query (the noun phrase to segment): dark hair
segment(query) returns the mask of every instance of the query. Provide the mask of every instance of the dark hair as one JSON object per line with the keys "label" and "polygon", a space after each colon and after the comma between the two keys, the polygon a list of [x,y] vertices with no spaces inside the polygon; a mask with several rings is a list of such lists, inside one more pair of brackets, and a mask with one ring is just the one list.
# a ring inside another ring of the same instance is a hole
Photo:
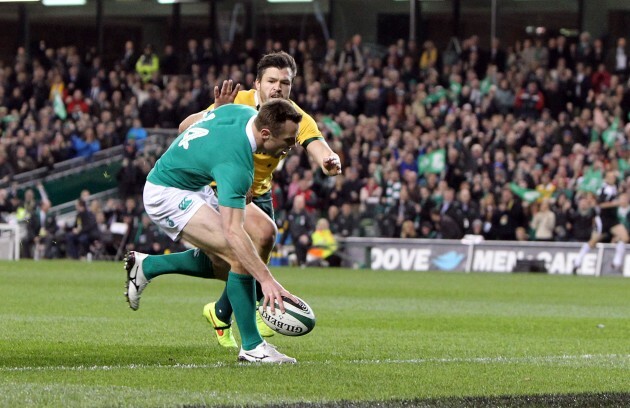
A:
{"label": "dark hair", "polygon": [[261,81],[266,69],[272,67],[280,69],[288,68],[292,71],[292,76],[291,81],[297,73],[297,66],[295,61],[293,57],[289,54],[283,51],[277,51],[279,52],[274,52],[264,55],[258,63],[257,66],[257,73],[256,80]]}
{"label": "dark hair", "polygon": [[292,103],[283,99],[273,99],[265,103],[260,108],[254,123],[257,129],[268,128],[271,132],[273,137],[277,137],[281,132],[286,121],[289,120],[297,124],[299,124],[302,119],[302,114],[296,110]]}

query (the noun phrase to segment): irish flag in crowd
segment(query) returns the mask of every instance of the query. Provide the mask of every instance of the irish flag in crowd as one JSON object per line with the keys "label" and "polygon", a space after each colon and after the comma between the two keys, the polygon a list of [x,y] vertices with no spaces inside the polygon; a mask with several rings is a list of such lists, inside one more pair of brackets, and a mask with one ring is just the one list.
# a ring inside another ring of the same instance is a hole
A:
{"label": "irish flag in crowd", "polygon": [[623,133],[619,129],[619,118],[615,118],[611,124],[602,134],[602,139],[607,147],[612,147],[620,136],[623,136]]}
{"label": "irish flag in crowd", "polygon": [[541,196],[540,192],[532,189],[528,189],[520,186],[513,182],[509,184],[512,192],[523,200],[529,202],[533,202],[537,200]]}
{"label": "irish flag in crowd", "polygon": [[585,171],[581,181],[578,186],[578,190],[582,191],[589,192],[596,194],[600,188],[603,182],[603,175],[601,170],[595,170],[591,167]]}
{"label": "irish flag in crowd", "polygon": [[67,113],[64,102],[63,103],[62,97],[57,91],[54,96],[53,105],[54,112],[61,120],[65,120],[67,116]]}
{"label": "irish flag in crowd", "polygon": [[418,158],[418,168],[420,174],[429,173],[441,173],[445,169],[446,165],[446,153],[445,149],[440,149],[423,155]]}

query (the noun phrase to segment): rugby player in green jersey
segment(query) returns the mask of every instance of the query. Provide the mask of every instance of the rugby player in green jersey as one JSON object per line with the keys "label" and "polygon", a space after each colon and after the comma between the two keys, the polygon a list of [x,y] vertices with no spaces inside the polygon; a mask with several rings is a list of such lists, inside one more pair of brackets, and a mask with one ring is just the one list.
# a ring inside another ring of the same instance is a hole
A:
{"label": "rugby player in green jersey", "polygon": [[[256,293],[254,279],[259,282],[263,293],[262,306],[270,305],[273,314],[276,300],[284,313],[282,296],[293,297],[273,277],[244,228],[246,198],[254,178],[253,152],[261,152],[276,157],[284,156],[295,143],[302,115],[287,101],[280,99],[263,104],[259,111],[243,105],[229,104],[204,113],[195,123],[180,134],[157,162],[147,177],[143,195],[146,212],[159,227],[174,240],[184,239],[211,258],[214,264],[226,263],[230,265],[227,281],[227,291],[241,336],[242,344],[238,357],[241,361],[256,361],[268,363],[293,363],[297,360],[283,354],[263,340],[258,331],[254,311],[256,307]],[[133,266],[127,269],[127,298],[132,309],[137,309],[140,295],[149,281],[143,272],[142,263],[136,259]],[[207,264],[204,278],[213,273],[213,265]],[[217,196],[209,186],[212,181],[217,183]]]}
{"label": "rugby player in green jersey", "polygon": [[[285,52],[276,52],[264,56],[258,63],[255,89],[240,92],[240,85],[233,86],[232,81],[225,81],[222,87],[214,89],[215,103],[209,109],[228,103],[242,104],[256,108],[265,102],[277,99],[287,99],[302,116],[298,132],[297,141],[307,152],[313,161],[319,164],[325,174],[332,176],[341,174],[341,163],[338,155],[331,150],[318,128],[315,120],[290,99],[292,81],[296,74],[297,68],[294,58]],[[276,240],[277,232],[271,198],[272,173],[282,158],[258,152],[254,155],[255,172],[251,192],[254,200],[248,205],[245,220],[245,230],[250,236],[263,260],[268,262]],[[161,275],[174,273],[205,278],[221,277],[219,271],[226,267],[218,264],[213,265],[214,275],[204,273],[212,263],[204,254],[193,250],[165,255],[148,255],[132,251],[126,258],[125,266],[128,270],[138,262],[149,280]],[[208,303],[203,309],[203,314],[214,329],[219,344],[225,347],[238,347],[231,328],[232,308],[226,288],[216,302]],[[254,312],[257,318],[259,332],[265,337],[273,336],[274,332]],[[180,133],[207,112],[203,111],[192,115],[180,124]],[[262,290],[257,286],[257,298],[262,299]]]}

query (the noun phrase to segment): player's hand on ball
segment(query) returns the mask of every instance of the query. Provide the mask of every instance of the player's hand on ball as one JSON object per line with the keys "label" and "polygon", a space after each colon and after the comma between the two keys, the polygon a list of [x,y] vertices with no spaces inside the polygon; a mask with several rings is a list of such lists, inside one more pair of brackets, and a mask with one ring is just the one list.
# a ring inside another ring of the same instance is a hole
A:
{"label": "player's hand on ball", "polygon": [[240,83],[233,87],[233,80],[225,80],[222,85],[221,89],[217,86],[214,87],[214,96],[215,100],[214,104],[214,108],[227,104],[233,103],[240,88]]}
{"label": "player's hand on ball", "polygon": [[341,174],[342,169],[340,159],[338,155],[334,155],[328,157],[323,160],[323,169],[325,174],[329,176],[335,176]]}
{"label": "player's hand on ball", "polygon": [[275,314],[276,309],[275,307],[276,301],[279,306],[281,313],[285,313],[284,305],[282,297],[287,297],[297,302],[296,298],[282,287],[276,280],[272,278],[268,281],[264,282],[261,282],[261,287],[264,295],[264,299],[262,305],[265,310],[269,307],[272,314]]}

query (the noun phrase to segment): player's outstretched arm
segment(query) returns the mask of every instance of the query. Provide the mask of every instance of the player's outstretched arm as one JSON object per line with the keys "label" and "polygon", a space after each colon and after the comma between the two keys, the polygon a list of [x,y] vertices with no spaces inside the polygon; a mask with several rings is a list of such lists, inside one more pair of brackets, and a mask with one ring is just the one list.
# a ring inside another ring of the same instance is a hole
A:
{"label": "player's outstretched arm", "polygon": [[333,152],[325,141],[321,140],[316,140],[307,145],[307,151],[313,160],[320,165],[321,168],[324,173],[329,176],[335,176],[341,174],[342,170],[341,162],[339,156]]}
{"label": "player's outstretched arm", "polygon": [[292,295],[277,282],[267,267],[258,254],[253,243],[243,227],[244,221],[245,211],[242,209],[220,206],[220,212],[222,220],[222,226],[225,237],[232,250],[238,257],[244,272],[248,273],[256,279],[260,283],[264,295],[263,308],[270,306],[273,314],[275,310],[274,304],[277,302],[284,314],[284,304],[282,298],[283,296],[295,299]]}

